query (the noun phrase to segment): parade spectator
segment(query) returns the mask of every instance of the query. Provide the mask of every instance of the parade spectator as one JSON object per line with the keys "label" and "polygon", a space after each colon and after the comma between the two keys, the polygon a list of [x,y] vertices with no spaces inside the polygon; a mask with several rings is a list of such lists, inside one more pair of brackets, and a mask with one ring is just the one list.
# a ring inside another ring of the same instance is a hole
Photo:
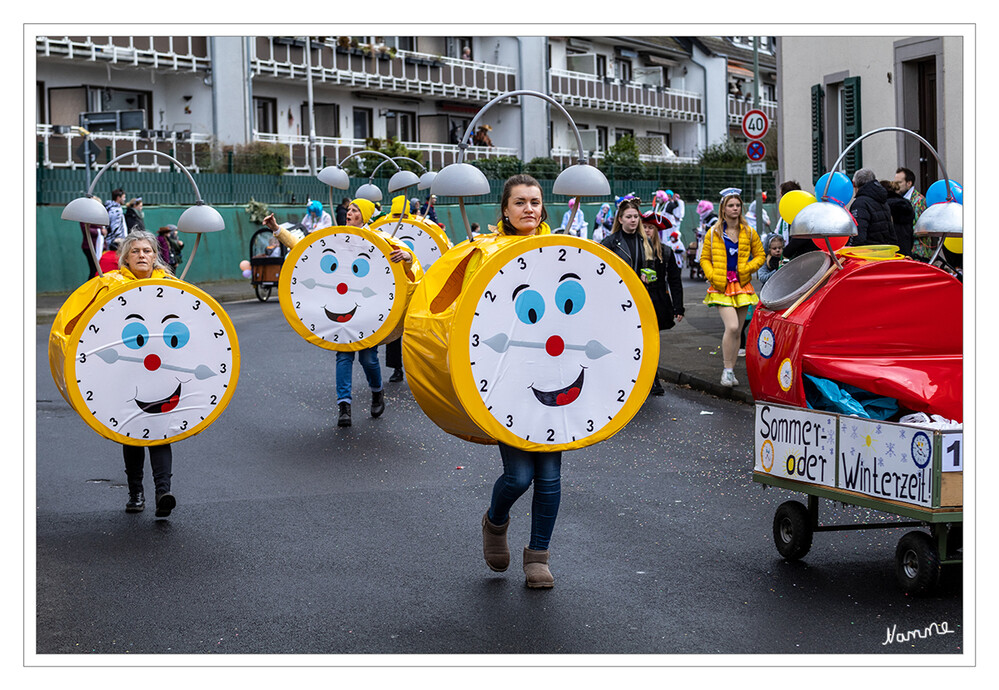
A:
{"label": "parade spectator", "polygon": [[603,240],[613,226],[613,214],[610,203],[603,203],[600,208],[595,218],[591,239],[598,242]]}
{"label": "parade spectator", "polygon": [[[682,320],[684,313],[682,279],[682,254],[676,255],[661,243],[660,232],[666,231],[666,223],[653,212],[649,211],[642,215],[642,225],[645,236],[652,250],[652,269],[656,277],[650,279],[647,275],[645,281],[655,310],[659,331],[670,329],[678,322]],[[650,394],[656,396],[664,396],[664,390],[656,374]]]}
{"label": "parade spectator", "polygon": [[[755,198],[749,205],[746,211],[745,216],[747,222],[760,236],[769,233],[771,222],[768,214],[765,209],[762,209],[762,228],[757,221],[757,201]],[[765,193],[762,200],[765,201]]]}
{"label": "parade spectator", "polygon": [[324,210],[321,202],[317,200],[310,200],[306,207],[306,212],[301,221],[301,224],[307,234],[317,230],[332,226],[333,222],[329,213]]}
{"label": "parade spectator", "polygon": [[80,223],[81,230],[83,237],[81,248],[87,261],[89,270],[88,279],[92,278],[97,275],[97,265],[95,262],[95,257],[101,257],[105,238],[106,228],[103,226],[84,223]]}
{"label": "parade spectator", "polygon": [[[564,213],[562,221],[556,232],[560,232],[577,237],[587,237],[588,231],[588,225],[581,208],[573,215],[575,199],[570,199],[568,203],[568,210]],[[570,216],[572,218],[570,227]]]}
{"label": "parade spectator", "polygon": [[697,206],[697,211],[700,222],[695,231],[697,246],[695,258],[697,264],[698,278],[703,278],[704,274],[700,267],[700,263],[703,249],[703,242],[705,234],[715,223],[718,217],[713,203],[708,200],[700,200]]}
{"label": "parade spectator", "polygon": [[125,192],[122,188],[117,188],[112,191],[110,200],[105,203],[105,207],[108,212],[109,218],[108,230],[105,239],[108,242],[114,239],[122,240],[127,233],[122,205],[125,200]]}
{"label": "parade spectator", "polygon": [[436,195],[430,195],[425,203],[420,207],[420,215],[425,218],[430,220],[431,222],[438,223],[435,210]]}
{"label": "parade spectator", "polygon": [[336,226],[344,226],[346,223],[346,217],[349,206],[350,200],[349,198],[343,198],[341,204],[337,206],[335,210],[336,218]]}
{"label": "parade spectator", "polygon": [[472,144],[478,146],[492,147],[494,146],[488,133],[493,129],[489,124],[478,126],[472,138]]}
{"label": "parade spectator", "polygon": [[[509,512],[513,505],[534,483],[531,512],[531,535],[529,545],[523,550],[523,567],[528,588],[551,588],[555,582],[549,567],[549,546],[559,507],[561,492],[561,452],[523,450],[498,442],[504,472],[493,485],[490,504],[482,519],[483,554],[488,567],[494,571],[503,572],[509,567],[510,555],[506,536],[510,521]],[[530,236],[549,232],[541,187],[536,178],[520,173],[506,180],[502,193],[497,231],[504,235]]]}
{"label": "parade spectator", "polygon": [[126,231],[129,232],[136,230],[145,231],[143,205],[142,197],[137,197],[130,200],[127,204],[124,211],[124,218]]}
{"label": "parade spectator", "polygon": [[117,240],[113,240],[101,255],[99,261],[99,265],[102,273],[107,273],[118,269],[118,248],[121,243]]}
{"label": "parade spectator", "polygon": [[159,254],[163,262],[167,264],[170,268],[171,273],[176,273],[176,263],[173,257],[169,241],[170,226],[164,226],[159,228],[156,237],[159,250]]}
{"label": "parade spectator", "polygon": [[[118,254],[120,274],[129,281],[151,278],[173,278],[172,274],[159,255],[157,237],[148,232],[135,231],[128,234],[121,243]],[[168,517],[176,505],[176,500],[171,491],[172,465],[172,455],[171,444],[148,446],[150,463],[155,491],[155,517]],[[145,505],[143,480],[145,457],[144,446],[122,445],[129,496],[125,509],[129,513],[141,512]]]}
{"label": "parade spectator", "polygon": [[868,168],[862,168],[854,174],[853,181],[855,195],[849,209],[857,224],[857,235],[850,238],[848,244],[853,246],[874,245],[887,245],[896,244],[891,214],[887,202],[887,192],[877,180],[874,172]]}
{"label": "parade spectator", "polygon": [[170,228],[167,238],[170,246],[172,266],[176,274],[176,269],[182,261],[182,253],[184,245],[183,241],[179,239],[177,226],[169,223],[166,227]]}
{"label": "parade spectator", "polygon": [[[895,174],[895,181],[899,183],[898,191],[905,199],[909,201],[914,211],[913,220],[913,226],[919,217],[927,208],[925,197],[915,187],[915,176],[912,170],[905,167],[899,167]],[[914,238],[911,253],[912,257],[926,262],[931,258],[934,252],[933,240],[928,237]]]}
{"label": "parade spectator", "polygon": [[774,232],[766,237],[764,244],[766,251],[766,260],[757,273],[757,277],[762,287],[784,262],[783,251],[786,243],[782,235],[778,232]]}
{"label": "parade spectator", "polygon": [[723,191],[719,207],[722,214],[705,236],[700,265],[709,284],[703,303],[717,307],[725,328],[722,343],[723,370],[721,380],[723,386],[731,387],[739,384],[733,372],[738,353],[742,326],[749,306],[758,303],[758,298],[751,284],[752,276],[766,260],[763,246],[756,232],[745,221],[740,190],[730,188]]}
{"label": "parade spectator", "polygon": [[905,256],[911,257],[913,249],[913,232],[915,213],[911,203],[899,193],[900,184],[893,180],[881,180],[880,184],[885,188],[887,195],[886,201],[891,215],[896,244],[899,248],[899,252]]}
{"label": "parade spectator", "polygon": [[679,228],[685,215],[685,206],[683,200],[673,190],[667,189],[666,193],[668,200],[665,206],[665,213],[670,220],[673,227]]}
{"label": "parade spectator", "polygon": [[[788,260],[808,252],[818,250],[818,248],[810,238],[790,237],[790,225],[781,217],[777,225],[776,230],[785,240],[783,253],[783,257]],[[800,184],[796,180],[784,181],[780,186],[780,195],[782,197],[792,191],[801,189]]]}

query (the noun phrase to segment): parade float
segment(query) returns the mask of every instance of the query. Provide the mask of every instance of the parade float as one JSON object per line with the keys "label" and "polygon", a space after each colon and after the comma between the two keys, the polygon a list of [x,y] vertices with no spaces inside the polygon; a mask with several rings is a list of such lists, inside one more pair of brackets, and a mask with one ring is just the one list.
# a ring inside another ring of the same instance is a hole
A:
{"label": "parade float", "polygon": [[[773,536],[778,552],[789,561],[805,557],[816,532],[893,527],[920,527],[903,535],[896,548],[896,578],[907,593],[927,593],[937,586],[942,565],[962,563],[963,481],[964,454],[963,403],[962,284],[954,275],[938,267],[900,256],[895,246],[842,246],[857,233],[855,221],[845,207],[853,191],[850,179],[835,170],[854,146],[875,133],[897,132],[917,137],[936,156],[929,143],[908,130],[891,127],[870,131],[853,142],[815,186],[818,199],[802,191],[781,209],[793,238],[812,238],[823,250],[804,253],[778,269],[763,287],[747,338],[747,369],[756,409],[753,481],[806,494],[807,505],[793,499],[778,506],[773,522]],[[956,183],[948,183],[943,199],[929,205],[916,222],[914,236],[938,238],[937,256],[945,240],[962,237],[962,205],[955,197]],[[819,525],[819,498],[902,516],[906,521],[837,525]]]}

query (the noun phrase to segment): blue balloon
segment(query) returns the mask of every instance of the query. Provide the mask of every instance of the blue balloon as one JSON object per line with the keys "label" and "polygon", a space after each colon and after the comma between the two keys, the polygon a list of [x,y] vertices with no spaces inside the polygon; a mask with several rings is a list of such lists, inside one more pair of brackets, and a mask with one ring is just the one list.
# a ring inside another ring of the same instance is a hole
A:
{"label": "blue balloon", "polygon": [[845,207],[852,197],[853,193],[853,185],[849,177],[842,172],[837,171],[832,174],[832,178],[827,192],[824,192],[827,181],[830,177],[829,173],[822,175],[815,185],[815,196],[821,201],[824,193],[830,198],[828,200]]}
{"label": "blue balloon", "polygon": [[[929,188],[925,196],[927,206],[945,201],[947,192],[944,180],[940,179],[933,183]],[[950,180],[950,187],[955,201],[960,204],[963,204],[963,187],[957,182]]]}

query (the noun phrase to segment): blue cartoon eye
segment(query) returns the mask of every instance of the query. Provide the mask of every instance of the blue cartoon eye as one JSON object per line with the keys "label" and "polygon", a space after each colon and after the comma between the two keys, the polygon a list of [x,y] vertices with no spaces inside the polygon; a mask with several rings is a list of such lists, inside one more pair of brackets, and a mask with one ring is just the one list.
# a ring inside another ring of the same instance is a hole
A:
{"label": "blue cartoon eye", "polygon": [[580,283],[574,281],[570,281],[561,284],[556,290],[555,295],[555,301],[559,310],[568,315],[578,313],[582,308],[585,302],[585,290]]}
{"label": "blue cartoon eye", "polygon": [[525,324],[533,324],[538,322],[543,316],[545,307],[543,298],[537,291],[531,290],[524,290],[521,294],[517,296],[514,306],[517,317]]}
{"label": "blue cartoon eye", "polygon": [[331,254],[324,254],[320,261],[320,267],[322,271],[329,274],[333,273],[337,269],[338,263],[336,257]]}
{"label": "blue cartoon eye", "polygon": [[412,239],[404,239],[403,241],[405,245],[409,247],[410,250],[414,250],[415,252],[415,241]]}
{"label": "blue cartoon eye", "polygon": [[368,260],[363,258],[358,258],[353,263],[351,268],[352,268],[353,273],[359,277],[363,277],[367,275],[370,267]]}
{"label": "blue cartoon eye", "polygon": [[131,349],[138,349],[142,348],[149,338],[149,333],[147,328],[142,323],[136,322],[130,322],[122,329],[122,339],[124,344]]}
{"label": "blue cartoon eye", "polygon": [[168,347],[175,349],[184,347],[190,339],[190,332],[188,327],[182,322],[176,321],[168,324],[164,329],[164,340]]}

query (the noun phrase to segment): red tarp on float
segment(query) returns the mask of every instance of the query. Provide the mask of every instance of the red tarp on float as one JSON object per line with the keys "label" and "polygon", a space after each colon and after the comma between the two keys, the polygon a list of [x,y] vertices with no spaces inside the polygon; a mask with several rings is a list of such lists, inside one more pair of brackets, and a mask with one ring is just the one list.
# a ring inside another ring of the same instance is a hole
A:
{"label": "red tarp on float", "polygon": [[781,315],[788,310],[772,311],[759,304],[755,311],[747,337],[747,367],[754,399],[806,407],[802,373],[829,379],[899,400],[901,407],[963,422],[962,399],[962,284],[953,276],[937,268],[909,259],[875,261],[841,256],[842,270],[835,270],[825,283],[786,318]]}

